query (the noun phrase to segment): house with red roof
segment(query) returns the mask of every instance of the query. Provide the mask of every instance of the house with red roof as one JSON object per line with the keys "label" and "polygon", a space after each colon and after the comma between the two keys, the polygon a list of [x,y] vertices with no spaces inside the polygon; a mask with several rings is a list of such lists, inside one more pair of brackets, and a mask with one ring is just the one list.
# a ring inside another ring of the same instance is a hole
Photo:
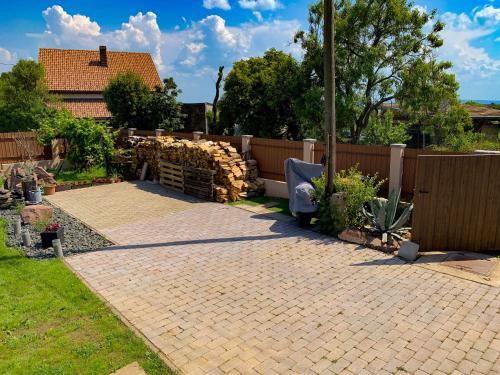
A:
{"label": "house with red roof", "polygon": [[105,120],[111,118],[111,114],[108,110],[103,98],[103,92],[110,80],[122,73],[133,72],[139,75],[151,90],[163,84],[150,53],[127,52],[116,52],[108,51],[106,46],[100,46],[98,50],[78,50],[43,48],[39,49],[39,61],[45,68],[49,92],[58,95],[62,98],[62,105],[70,111],[78,118],[93,118],[97,120]]}

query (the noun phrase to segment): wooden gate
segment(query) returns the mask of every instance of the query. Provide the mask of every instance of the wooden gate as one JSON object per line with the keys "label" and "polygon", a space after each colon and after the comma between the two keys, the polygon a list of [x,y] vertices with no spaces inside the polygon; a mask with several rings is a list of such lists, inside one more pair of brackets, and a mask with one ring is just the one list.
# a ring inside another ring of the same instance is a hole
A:
{"label": "wooden gate", "polygon": [[500,155],[476,155],[436,156],[418,156],[414,201],[413,226],[413,241],[419,243],[421,251],[483,251],[500,250]]}

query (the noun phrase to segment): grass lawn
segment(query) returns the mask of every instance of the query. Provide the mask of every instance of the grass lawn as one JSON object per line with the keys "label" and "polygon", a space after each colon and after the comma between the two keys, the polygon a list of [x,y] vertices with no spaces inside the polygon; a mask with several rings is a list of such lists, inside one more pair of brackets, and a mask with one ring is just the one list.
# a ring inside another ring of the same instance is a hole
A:
{"label": "grass lawn", "polygon": [[278,203],[277,206],[269,207],[269,211],[270,210],[274,212],[290,215],[289,208],[289,199],[261,196],[259,197],[251,198],[244,200],[234,202],[230,202],[227,204],[234,206],[244,204],[252,206],[257,206],[272,202]]}
{"label": "grass lawn", "polygon": [[117,319],[106,306],[59,260],[35,261],[24,257],[15,249],[5,247],[5,221],[0,221],[0,374],[31,374],[35,375],[64,374],[98,374],[107,375],[132,362],[138,361],[148,374],[174,374],[164,364],[158,356],[147,348],[143,341]]}
{"label": "grass lawn", "polygon": [[79,172],[72,170],[60,171],[58,174],[56,170],[50,170],[51,173],[54,173],[54,176],[57,182],[74,182],[91,181],[95,178],[106,178],[107,174],[104,167],[98,167],[88,170],[90,171]]}

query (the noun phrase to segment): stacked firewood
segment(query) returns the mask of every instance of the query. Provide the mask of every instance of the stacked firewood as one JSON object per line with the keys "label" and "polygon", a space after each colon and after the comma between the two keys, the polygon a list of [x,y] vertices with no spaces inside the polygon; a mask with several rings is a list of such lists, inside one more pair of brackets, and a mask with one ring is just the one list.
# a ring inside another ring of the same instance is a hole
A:
{"label": "stacked firewood", "polygon": [[244,161],[236,149],[226,142],[200,141],[196,142],[184,139],[178,139],[171,137],[160,137],[153,140],[156,144],[156,162],[163,161],[184,166],[211,170],[215,171],[214,178],[214,198],[219,202],[235,201],[244,198],[262,193],[263,189],[263,185],[261,181],[257,179],[258,175],[257,164],[255,160]]}

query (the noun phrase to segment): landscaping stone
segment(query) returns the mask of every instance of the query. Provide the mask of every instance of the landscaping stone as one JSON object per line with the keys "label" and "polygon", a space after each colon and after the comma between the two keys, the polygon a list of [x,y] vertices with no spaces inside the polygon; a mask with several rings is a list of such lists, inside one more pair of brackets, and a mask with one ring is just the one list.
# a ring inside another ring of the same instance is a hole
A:
{"label": "landscaping stone", "polygon": [[24,224],[34,224],[38,220],[50,220],[53,214],[53,209],[51,206],[41,205],[31,205],[23,208],[21,214],[21,218]]}
{"label": "landscaping stone", "polygon": [[363,245],[368,241],[366,232],[364,232],[358,229],[346,229],[338,235],[339,239],[349,242],[358,244]]}
{"label": "landscaping stone", "polygon": [[[63,251],[65,256],[73,254],[98,250],[112,245],[112,243],[87,226],[58,208],[53,206],[47,205],[53,212],[51,222],[59,224],[64,227],[65,239],[63,247]],[[14,233],[15,229],[15,223],[20,217],[19,213],[14,209],[7,209],[5,210],[0,210],[0,216],[6,219],[8,223],[7,228],[7,246],[16,247],[22,249],[27,256],[35,259],[51,258],[55,256],[54,249],[50,247],[46,249],[42,248],[40,233],[36,231],[33,225],[27,224],[22,225],[22,229],[29,232],[31,239],[31,244],[28,248],[23,245],[21,236]],[[38,207],[36,206],[27,206],[30,207]]]}
{"label": "landscaping stone", "polygon": [[368,240],[364,245],[372,249],[380,251],[391,254],[398,250],[399,249],[399,245],[398,241],[394,240],[394,242],[390,244],[388,243],[383,243],[381,238],[373,236],[368,236]]}
{"label": "landscaping stone", "polygon": [[405,240],[401,242],[401,246],[398,252],[398,256],[406,260],[410,261],[414,261],[417,259],[418,255],[419,245],[411,241]]}

